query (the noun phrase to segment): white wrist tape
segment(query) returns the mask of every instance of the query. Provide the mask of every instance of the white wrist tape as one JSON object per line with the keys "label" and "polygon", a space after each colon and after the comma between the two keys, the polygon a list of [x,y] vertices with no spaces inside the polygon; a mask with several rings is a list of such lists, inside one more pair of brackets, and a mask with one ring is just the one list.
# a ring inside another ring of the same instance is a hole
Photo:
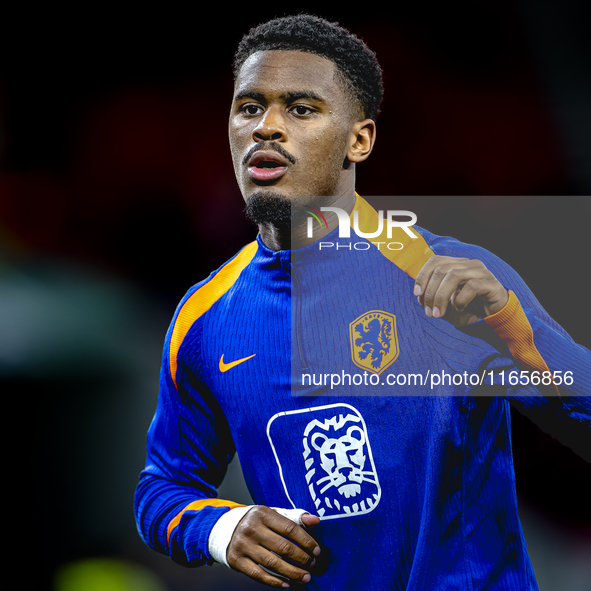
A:
{"label": "white wrist tape", "polygon": [[210,534],[208,541],[209,552],[216,562],[229,566],[226,559],[227,550],[233,534],[239,522],[244,516],[253,506],[244,506],[231,509],[222,515],[215,524]]}
{"label": "white wrist tape", "polygon": [[289,519],[300,526],[304,526],[303,522],[301,521],[301,517],[305,514],[309,514],[309,512],[305,510],[301,509],[292,509],[276,508],[272,508],[280,514]]}
{"label": "white wrist tape", "polygon": [[[208,545],[209,551],[214,560],[219,563],[229,567],[226,557],[228,547],[234,532],[239,523],[249,510],[257,505],[236,507],[228,511],[221,516],[215,524],[209,536]],[[303,525],[301,519],[302,515],[310,512],[300,509],[293,509],[273,508],[275,511],[299,525]]]}

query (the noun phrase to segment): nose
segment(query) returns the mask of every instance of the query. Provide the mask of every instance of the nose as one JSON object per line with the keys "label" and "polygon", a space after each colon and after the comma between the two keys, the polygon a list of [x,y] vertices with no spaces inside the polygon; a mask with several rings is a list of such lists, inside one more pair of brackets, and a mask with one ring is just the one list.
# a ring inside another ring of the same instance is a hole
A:
{"label": "nose", "polygon": [[286,132],[283,119],[279,108],[269,107],[253,131],[253,139],[258,142],[271,140],[280,141],[284,141],[286,138]]}

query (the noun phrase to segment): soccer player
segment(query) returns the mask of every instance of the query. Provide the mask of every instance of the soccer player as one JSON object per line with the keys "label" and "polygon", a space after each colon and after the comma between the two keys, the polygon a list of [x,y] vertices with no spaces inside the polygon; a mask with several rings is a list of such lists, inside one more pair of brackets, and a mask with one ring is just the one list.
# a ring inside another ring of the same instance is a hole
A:
{"label": "soccer player", "polygon": [[[270,20],[247,33],[235,55],[235,87],[229,122],[229,137],[236,178],[246,203],[247,215],[259,226],[258,238],[186,294],[175,313],[165,341],[158,406],[148,434],[147,460],[136,491],[136,520],[145,543],[187,566],[219,562],[271,587],[286,588],[295,582],[316,589],[537,589],[518,517],[510,440],[509,401],[588,428],[591,423],[589,388],[591,353],[575,343],[545,312],[517,274],[490,252],[417,228],[398,228],[392,243],[379,214],[355,190],[355,168],[372,154],[382,93],[381,71],[375,56],[359,39],[337,25],[312,16],[303,15]],[[217,498],[216,491],[236,450],[255,506],[245,506]],[[310,235],[306,212],[323,213],[321,229]],[[343,211],[351,231],[341,232]]]}

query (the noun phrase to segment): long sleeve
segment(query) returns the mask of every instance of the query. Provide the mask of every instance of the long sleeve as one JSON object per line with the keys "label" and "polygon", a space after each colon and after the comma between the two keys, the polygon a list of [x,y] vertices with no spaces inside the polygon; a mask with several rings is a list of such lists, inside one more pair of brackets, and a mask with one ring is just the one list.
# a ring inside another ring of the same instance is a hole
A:
{"label": "long sleeve", "polygon": [[[502,310],[480,322],[481,326],[473,327],[468,332],[486,337],[486,332],[494,331],[498,349],[514,362],[514,368],[508,367],[505,372],[505,378],[514,370],[513,383],[519,374],[521,382],[513,385],[506,379],[507,399],[533,419],[539,426],[588,459],[591,446],[580,438],[581,433],[591,435],[591,352],[577,343],[550,317],[518,274],[508,265],[484,249],[462,243],[450,238],[441,238],[425,233],[433,252],[444,255],[480,259],[510,293],[509,302]],[[579,437],[573,437],[571,433],[578,433]]]}
{"label": "long sleeve", "polygon": [[[591,395],[590,391],[591,377],[591,352],[573,341],[563,332],[552,327],[542,319],[535,309],[523,309],[515,293],[510,292],[510,299],[504,309],[484,320],[502,340],[520,371],[513,371],[512,381],[523,378],[525,382],[537,387],[533,394],[526,388],[514,386],[508,396],[514,406],[538,425],[541,429],[550,434],[591,463]],[[537,390],[546,395],[539,396]]]}
{"label": "long sleeve", "polygon": [[198,357],[200,344],[194,340],[174,358],[184,368],[177,382],[172,378],[170,355],[174,330],[179,320],[179,311],[195,290],[191,291],[181,303],[169,330],[165,342],[157,408],[148,432],[146,465],[141,473],[135,496],[135,510],[137,527],[142,538],[152,548],[168,555],[178,563],[189,566],[214,563],[208,548],[208,540],[211,530],[222,514],[239,505],[230,501],[217,499],[217,488],[225,475],[228,464],[235,452],[233,441],[225,418],[214,397],[185,366],[191,367],[195,364],[184,363],[184,357]]}
{"label": "long sleeve", "polygon": [[135,496],[136,523],[141,536],[150,547],[169,556],[178,563],[191,566],[214,563],[208,544],[211,531],[222,515],[231,509],[243,505],[230,501],[217,499],[217,488],[223,480],[229,463],[236,451],[230,428],[220,405],[207,384],[204,375],[204,351],[211,349],[211,343],[202,343],[203,325],[211,308],[232,289],[242,272],[251,262],[257,250],[257,243],[253,241],[207,278],[189,290],[178,306],[165,339],[157,409],[148,433],[146,466],[141,473]]}

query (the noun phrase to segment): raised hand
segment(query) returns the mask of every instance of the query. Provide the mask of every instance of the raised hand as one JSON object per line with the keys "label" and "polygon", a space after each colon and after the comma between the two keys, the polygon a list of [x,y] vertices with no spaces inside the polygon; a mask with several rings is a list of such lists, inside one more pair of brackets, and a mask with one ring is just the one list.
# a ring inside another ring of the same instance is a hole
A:
{"label": "raised hand", "polygon": [[481,261],[468,259],[442,256],[435,256],[430,258],[420,271],[415,281],[414,292],[428,317],[444,318],[458,328],[474,323],[501,310],[508,301],[508,293],[506,289],[486,267]]}

